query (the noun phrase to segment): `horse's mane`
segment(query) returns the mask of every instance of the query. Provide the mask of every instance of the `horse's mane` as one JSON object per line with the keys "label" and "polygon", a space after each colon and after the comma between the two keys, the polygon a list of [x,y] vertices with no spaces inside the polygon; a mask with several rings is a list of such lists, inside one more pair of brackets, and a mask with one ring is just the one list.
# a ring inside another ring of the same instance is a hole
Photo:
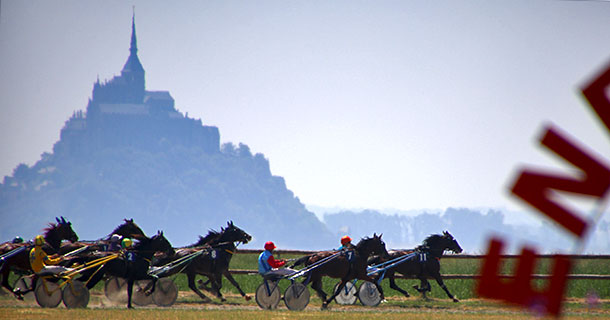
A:
{"label": "horse's mane", "polygon": [[443,237],[442,235],[438,234],[431,234],[433,235],[429,235],[422,243],[422,245],[429,246],[433,246],[439,242]]}
{"label": "horse's mane", "polygon": [[47,235],[48,235],[49,232],[51,232],[59,227],[58,224],[54,223],[48,223],[48,226],[43,229],[44,234]]}
{"label": "horse's mane", "polygon": [[367,237],[361,238],[361,239],[355,246],[355,248],[359,249],[367,242],[371,240],[376,239],[375,237],[371,237],[365,236]]}
{"label": "horse's mane", "polygon": [[208,244],[213,240],[218,239],[216,238],[220,237],[221,233],[214,230],[209,230],[207,235],[204,237],[200,235],[198,241],[190,246],[191,247],[201,246],[203,245]]}
{"label": "horse's mane", "polygon": [[129,224],[133,225],[133,227],[139,231],[143,236],[144,234],[144,233],[138,225],[134,222],[133,223],[133,219],[129,220],[128,219],[124,219],[124,223],[121,224],[114,229],[110,234],[111,235],[117,233],[119,233],[119,230],[123,228]]}

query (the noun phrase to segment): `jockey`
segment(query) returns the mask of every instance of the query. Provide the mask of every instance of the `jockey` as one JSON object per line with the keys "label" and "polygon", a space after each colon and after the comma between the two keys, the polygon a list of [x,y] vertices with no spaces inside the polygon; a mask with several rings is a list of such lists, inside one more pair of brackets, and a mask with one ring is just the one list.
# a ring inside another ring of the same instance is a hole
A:
{"label": "jockey", "polygon": [[30,256],[30,264],[33,271],[37,274],[43,273],[58,274],[65,271],[72,270],[61,266],[54,266],[63,261],[63,257],[61,256],[54,258],[48,256],[42,247],[45,242],[45,238],[41,235],[37,235],[34,242],[35,246],[30,251],[29,258]]}
{"label": "jockey", "polygon": [[121,236],[117,234],[113,234],[110,238],[109,240],[109,244],[108,251],[119,251],[121,248]]}
{"label": "jockey", "polygon": [[351,242],[352,239],[348,236],[346,235],[341,238],[341,247],[339,247],[338,251],[345,250],[350,250],[355,248]]}
{"label": "jockey", "polygon": [[291,274],[295,271],[288,268],[278,269],[285,265],[286,261],[282,260],[278,260],[274,259],[273,255],[273,251],[276,247],[273,242],[269,241],[264,244],[265,250],[259,255],[258,262],[258,266],[259,274],[266,278],[281,278],[282,276]]}

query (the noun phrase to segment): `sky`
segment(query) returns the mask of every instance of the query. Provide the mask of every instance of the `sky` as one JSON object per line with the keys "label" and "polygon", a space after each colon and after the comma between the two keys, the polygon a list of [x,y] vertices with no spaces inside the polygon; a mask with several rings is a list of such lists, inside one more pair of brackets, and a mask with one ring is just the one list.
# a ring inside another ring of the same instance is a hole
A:
{"label": "sky", "polygon": [[[610,63],[610,1],[495,0],[467,1],[178,1],[3,1],[0,9],[0,176],[9,175],[19,163],[34,164],[43,152],[50,152],[65,121],[77,110],[85,110],[94,82],[118,75],[128,57],[132,15],[134,5],[139,55],[146,72],[147,90],[169,90],[179,111],[220,129],[221,142],[246,143],[254,153],[262,153],[269,159],[272,173],[285,178],[288,188],[308,206],[396,210],[443,209],[449,207],[493,207],[515,212],[531,210],[506,191],[522,165],[562,171],[573,170],[536,143],[545,124],[552,123],[610,163],[610,136],[581,96],[579,88]],[[585,201],[582,208],[590,209],[595,205]]]}

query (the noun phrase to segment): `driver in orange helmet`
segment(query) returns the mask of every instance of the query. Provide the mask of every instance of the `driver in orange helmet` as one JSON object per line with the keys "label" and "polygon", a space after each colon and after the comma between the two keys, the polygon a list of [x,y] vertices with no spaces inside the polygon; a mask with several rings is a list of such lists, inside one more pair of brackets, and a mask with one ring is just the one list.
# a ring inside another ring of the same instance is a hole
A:
{"label": "driver in orange helmet", "polygon": [[348,236],[346,235],[341,238],[341,248],[340,246],[338,250],[350,250],[354,248],[353,244],[351,242],[352,239]]}

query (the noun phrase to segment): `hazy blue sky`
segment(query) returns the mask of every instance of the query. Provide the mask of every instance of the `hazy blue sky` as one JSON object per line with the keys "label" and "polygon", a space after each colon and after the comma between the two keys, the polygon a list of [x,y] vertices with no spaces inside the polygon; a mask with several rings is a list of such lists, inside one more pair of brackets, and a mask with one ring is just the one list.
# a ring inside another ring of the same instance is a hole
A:
{"label": "hazy blue sky", "polygon": [[58,140],[61,127],[75,110],[84,110],[97,76],[103,81],[119,73],[128,56],[132,10],[135,4],[139,53],[149,90],[170,90],[180,111],[220,129],[222,142],[244,143],[269,158],[273,174],[285,177],[288,186],[306,205],[409,209],[489,206],[520,210],[526,208],[506,194],[518,165],[527,164],[567,169],[535,143],[545,122],[551,121],[604,157],[610,160],[610,138],[581,97],[578,88],[610,61],[610,2],[530,0],[480,1],[17,1],[4,1],[0,4],[0,176],[8,175],[21,161],[31,165]]}

